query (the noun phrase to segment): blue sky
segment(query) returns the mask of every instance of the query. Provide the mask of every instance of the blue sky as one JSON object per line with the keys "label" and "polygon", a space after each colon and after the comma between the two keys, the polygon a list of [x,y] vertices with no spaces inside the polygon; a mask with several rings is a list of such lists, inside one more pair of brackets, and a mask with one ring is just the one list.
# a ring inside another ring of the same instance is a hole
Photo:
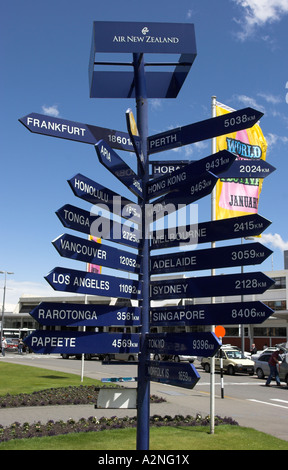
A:
{"label": "blue sky", "polygon": [[[288,249],[287,190],[288,112],[288,0],[182,0],[178,2],[163,0],[139,2],[132,0],[97,2],[90,0],[52,0],[48,2],[13,0],[2,5],[0,21],[1,49],[1,109],[0,114],[1,136],[1,174],[0,197],[1,202],[0,269],[15,272],[8,279],[6,298],[6,310],[12,310],[21,294],[55,294],[43,277],[56,266],[83,269],[83,264],[60,257],[50,242],[65,231],[54,212],[67,202],[89,211],[89,205],[74,196],[66,181],[78,172],[129,198],[133,198],[128,189],[122,185],[99,164],[93,146],[30,133],[17,120],[31,112],[54,115],[61,118],[118,130],[126,131],[125,112],[130,106],[136,115],[134,99],[90,99],[88,85],[88,67],[93,21],[131,21],[195,23],[198,56],[177,98],[168,100],[149,99],[149,135],[211,117],[211,96],[216,95],[218,100],[235,109],[251,106],[265,113],[260,124],[268,143],[267,161],[278,169],[264,181],[258,212],[274,223],[266,230],[263,242],[275,251],[272,257],[255,270],[283,269],[283,249]],[[199,159],[211,154],[211,141],[206,141],[160,154],[158,159]],[[209,200],[199,201],[198,211],[200,221],[210,220]],[[0,286],[3,287],[3,273],[0,277]],[[127,161],[136,157],[126,154]]]}

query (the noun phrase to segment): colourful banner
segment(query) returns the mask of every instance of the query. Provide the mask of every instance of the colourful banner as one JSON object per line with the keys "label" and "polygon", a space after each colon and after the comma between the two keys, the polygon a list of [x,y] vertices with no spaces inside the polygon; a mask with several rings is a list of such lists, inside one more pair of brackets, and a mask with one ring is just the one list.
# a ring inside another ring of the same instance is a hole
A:
{"label": "colourful banner", "polygon": [[[258,212],[258,203],[262,187],[263,179],[255,178],[234,178],[224,179],[218,181],[216,185],[216,219],[223,219],[256,213]],[[239,159],[243,160],[256,159],[266,159],[267,143],[259,125],[255,124],[252,128],[221,136],[216,138],[216,152],[226,149],[237,155]],[[218,116],[234,111],[221,103],[217,103],[216,110]]]}
{"label": "colourful banner", "polygon": [[[102,266],[94,265],[96,264],[87,263],[87,272],[99,274],[101,274],[102,270]],[[88,237],[89,240],[92,240],[96,242],[101,244],[101,238],[91,236],[90,234]]]}

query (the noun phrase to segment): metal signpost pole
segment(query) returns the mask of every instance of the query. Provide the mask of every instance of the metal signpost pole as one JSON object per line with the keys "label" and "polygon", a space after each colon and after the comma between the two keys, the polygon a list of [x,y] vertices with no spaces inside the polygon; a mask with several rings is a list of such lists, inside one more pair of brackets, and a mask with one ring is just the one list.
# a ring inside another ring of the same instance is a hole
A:
{"label": "metal signpost pole", "polygon": [[141,139],[142,151],[144,159],[142,170],[141,165],[138,161],[138,174],[143,171],[143,199],[138,198],[138,202],[142,208],[142,236],[140,254],[142,254],[144,259],[142,276],[141,274],[138,280],[143,281],[142,304],[142,313],[141,340],[138,371],[138,394],[137,423],[137,450],[149,450],[149,429],[150,407],[150,380],[146,377],[145,370],[146,362],[149,358],[145,350],[145,337],[149,330],[149,308],[150,304],[149,279],[149,268],[150,264],[149,259],[149,244],[148,233],[149,227],[146,227],[145,218],[145,203],[147,199],[147,191],[146,187],[149,179],[149,163],[147,153],[148,123],[148,107],[145,78],[144,63],[144,54],[133,54],[135,87],[136,97],[137,125]]}

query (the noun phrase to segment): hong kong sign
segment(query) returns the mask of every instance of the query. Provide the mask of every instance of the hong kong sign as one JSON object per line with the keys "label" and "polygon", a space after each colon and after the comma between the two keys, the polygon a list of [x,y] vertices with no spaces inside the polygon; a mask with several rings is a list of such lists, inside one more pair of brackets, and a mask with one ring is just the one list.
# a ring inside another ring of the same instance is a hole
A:
{"label": "hong kong sign", "polygon": [[255,294],[262,294],[276,282],[261,272],[251,273],[245,273],[210,276],[205,276],[171,280],[163,280],[151,281],[150,290],[152,300],[171,299],[210,297]]}
{"label": "hong kong sign", "polygon": [[142,281],[138,281],[129,279],[110,276],[101,274],[90,273],[83,271],[68,269],[60,267],[55,267],[45,278],[47,281],[55,290],[60,291],[70,292],[109,297],[116,297],[132,299],[141,299],[142,295]]}
{"label": "hong kong sign", "polygon": [[69,327],[88,326],[96,327],[97,326],[139,326],[141,323],[141,308],[137,307],[119,307],[97,304],[82,304],[68,303],[46,302],[42,302],[29,313],[39,324],[47,326],[65,326]]}

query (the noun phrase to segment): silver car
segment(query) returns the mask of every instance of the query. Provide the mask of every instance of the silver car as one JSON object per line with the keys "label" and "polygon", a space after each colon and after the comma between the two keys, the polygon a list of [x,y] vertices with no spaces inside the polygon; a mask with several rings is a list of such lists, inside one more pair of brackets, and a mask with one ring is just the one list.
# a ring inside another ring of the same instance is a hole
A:
{"label": "silver car", "polygon": [[[270,372],[270,368],[268,362],[273,352],[274,351],[269,351],[265,352],[265,350],[258,358],[254,360],[254,370],[257,375],[259,379],[264,379],[264,378],[269,376]],[[280,365],[279,370],[279,374],[280,380],[286,382],[287,386],[288,384],[288,353],[281,355],[282,362]]]}

